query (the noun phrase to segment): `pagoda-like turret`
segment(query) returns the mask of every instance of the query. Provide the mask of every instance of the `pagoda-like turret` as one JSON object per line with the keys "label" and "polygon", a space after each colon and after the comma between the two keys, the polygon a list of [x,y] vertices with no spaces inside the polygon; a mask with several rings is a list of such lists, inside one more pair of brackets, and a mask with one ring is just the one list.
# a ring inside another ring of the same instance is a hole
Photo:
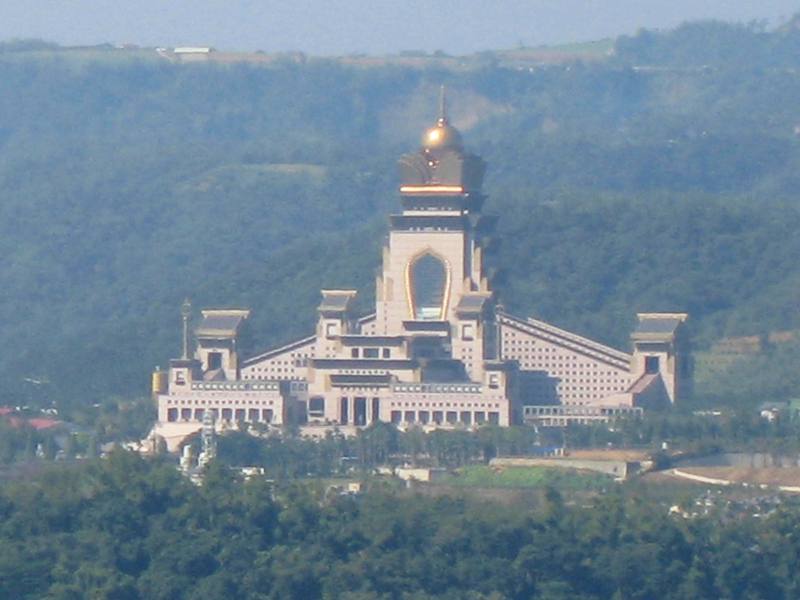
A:
{"label": "pagoda-like turret", "polygon": [[419,151],[405,155],[400,159],[401,192],[405,208],[419,204],[419,209],[428,204],[423,199],[433,196],[451,195],[474,199],[482,199],[480,192],[486,164],[480,157],[466,153],[463,148],[461,136],[457,129],[450,124],[447,117],[445,95],[442,87],[440,102],[439,116],[435,125],[424,132],[422,139],[422,146]]}

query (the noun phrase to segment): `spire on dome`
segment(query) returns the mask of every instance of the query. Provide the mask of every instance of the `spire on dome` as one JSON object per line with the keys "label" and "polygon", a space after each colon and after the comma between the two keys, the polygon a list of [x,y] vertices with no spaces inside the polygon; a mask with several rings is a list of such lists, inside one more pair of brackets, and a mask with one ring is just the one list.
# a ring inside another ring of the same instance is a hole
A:
{"label": "spire on dome", "polygon": [[447,122],[446,105],[446,89],[444,84],[440,85],[439,106],[439,115],[438,122],[441,126]]}
{"label": "spire on dome", "polygon": [[462,146],[461,135],[455,128],[448,123],[445,86],[441,84],[439,99],[439,114],[436,125],[426,130],[423,136],[423,147],[426,151],[451,149],[454,150],[461,150]]}

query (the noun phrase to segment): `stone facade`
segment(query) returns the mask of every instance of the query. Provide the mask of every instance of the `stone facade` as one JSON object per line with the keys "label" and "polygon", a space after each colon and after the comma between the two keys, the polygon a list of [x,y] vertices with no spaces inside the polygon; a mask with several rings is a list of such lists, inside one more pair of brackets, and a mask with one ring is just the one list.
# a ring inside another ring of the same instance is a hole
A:
{"label": "stone facade", "polygon": [[683,314],[641,313],[639,326],[633,335],[632,355],[533,319],[519,319],[499,309],[483,267],[483,244],[495,220],[482,214],[484,161],[464,151],[459,134],[442,114],[436,125],[425,132],[422,150],[401,158],[401,213],[392,216],[380,274],[376,280],[376,312],[360,319],[352,313],[354,290],[323,290],[314,335],[240,361],[237,349],[238,332],[249,311],[206,310],[197,332],[193,351],[185,328],[184,356],[171,362],[169,372],[153,376],[159,407],[159,426],[196,423],[198,429],[207,410],[224,424],[251,423],[277,427],[291,421],[299,424],[362,427],[379,420],[401,426],[444,427],[475,427],[488,422],[502,426],[525,421],[546,425],[562,425],[572,421],[587,422],[642,410],[640,406],[673,403],[679,397],[688,365],[681,355]]}

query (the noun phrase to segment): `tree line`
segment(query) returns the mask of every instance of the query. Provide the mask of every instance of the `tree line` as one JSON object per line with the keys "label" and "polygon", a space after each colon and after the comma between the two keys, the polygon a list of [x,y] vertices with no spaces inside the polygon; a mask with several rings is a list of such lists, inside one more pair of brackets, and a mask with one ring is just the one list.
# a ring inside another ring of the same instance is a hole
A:
{"label": "tree line", "polygon": [[211,464],[204,484],[198,489],[167,463],[145,461],[120,449],[105,459],[0,488],[0,593],[3,597],[68,599],[91,598],[155,600],[206,597],[399,600],[445,598],[482,600],[543,599],[794,598],[800,582],[794,565],[800,548],[794,533],[800,523],[798,509],[787,505],[767,518],[724,522],[706,516],[688,521],[667,516],[665,508],[625,488],[581,507],[570,503],[554,490],[547,490],[538,506],[511,506],[503,510],[478,502],[446,497],[436,499],[377,489],[358,496],[325,495],[322,490],[295,484],[277,488],[258,478],[244,483],[218,464]]}

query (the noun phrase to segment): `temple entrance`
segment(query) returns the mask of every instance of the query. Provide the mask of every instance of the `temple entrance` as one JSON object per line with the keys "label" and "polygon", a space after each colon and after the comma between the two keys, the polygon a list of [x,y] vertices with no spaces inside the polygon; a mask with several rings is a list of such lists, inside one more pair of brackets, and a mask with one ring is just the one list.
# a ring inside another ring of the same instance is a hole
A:
{"label": "temple entrance", "polygon": [[358,426],[363,426],[367,425],[367,399],[363,397],[356,397],[354,400],[354,424]]}
{"label": "temple entrance", "polygon": [[371,415],[371,422],[374,423],[380,421],[380,398],[374,397],[376,398],[372,398]]}

